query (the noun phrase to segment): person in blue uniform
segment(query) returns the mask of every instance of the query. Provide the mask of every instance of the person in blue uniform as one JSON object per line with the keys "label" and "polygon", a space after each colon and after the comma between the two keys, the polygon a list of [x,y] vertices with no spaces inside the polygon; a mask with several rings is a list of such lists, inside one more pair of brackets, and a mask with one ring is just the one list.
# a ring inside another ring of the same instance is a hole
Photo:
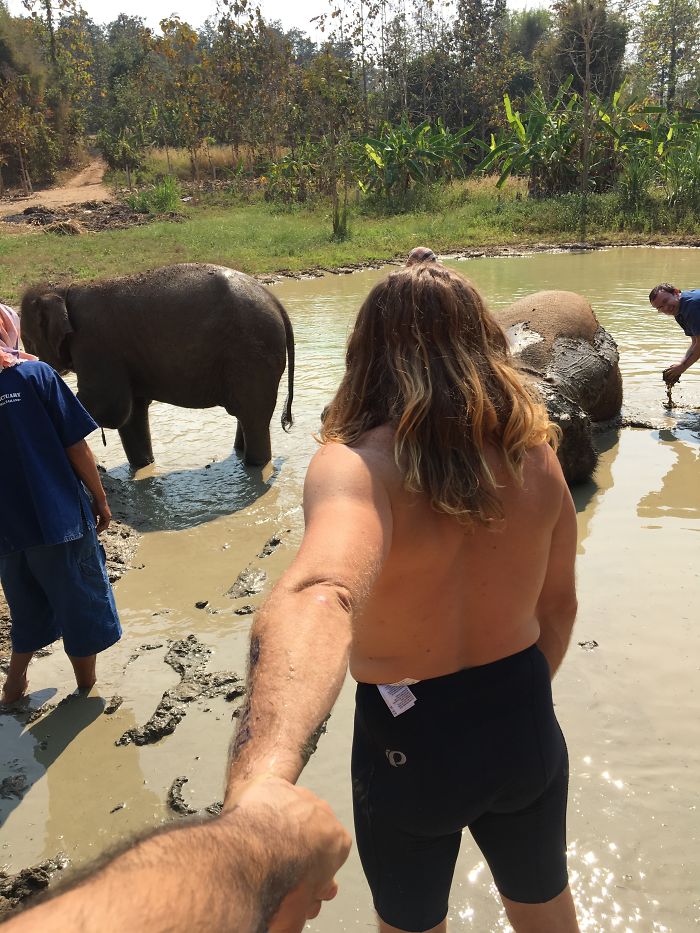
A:
{"label": "person in blue uniform", "polygon": [[670,283],[662,283],[652,289],[649,296],[649,301],[656,310],[665,315],[674,317],[677,323],[687,336],[691,337],[691,343],[684,357],[680,362],[665,369],[662,375],[665,382],[670,385],[676,383],[687,369],[700,359],[700,289],[682,291]]}
{"label": "person in blue uniform", "polygon": [[62,638],[79,687],[89,689],[96,682],[96,655],[120,640],[121,629],[112,591],[106,572],[104,551],[96,535],[107,528],[112,517],[94,459],[85,439],[98,426],[52,367],[19,350],[19,319],[13,310],[0,304],[0,556],[0,579],[10,611],[12,654],[0,700],[7,705],[21,698],[27,690],[27,669],[34,652]]}

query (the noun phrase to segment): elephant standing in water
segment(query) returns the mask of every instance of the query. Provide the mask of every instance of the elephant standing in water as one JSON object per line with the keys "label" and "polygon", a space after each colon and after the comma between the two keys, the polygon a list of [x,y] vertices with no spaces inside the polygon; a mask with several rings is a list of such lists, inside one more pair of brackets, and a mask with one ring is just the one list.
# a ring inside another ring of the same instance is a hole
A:
{"label": "elephant standing in water", "polygon": [[264,465],[271,459],[270,422],[275,408],[279,383],[288,361],[288,394],[281,418],[285,431],[291,426],[294,370],[294,341],[291,323],[282,303],[254,279],[230,268],[194,263],[168,266],[133,276],[56,288],[41,286],[30,288],[23,296],[21,308],[22,337],[27,349],[63,373],[74,370],[78,379],[78,397],[101,427],[118,429],[129,463],[135,470],[153,461],[148,410],[153,399],[188,408],[222,407],[239,420],[234,445],[248,464]]}
{"label": "elephant standing in water", "polygon": [[591,423],[611,420],[619,414],[622,402],[622,381],[618,363],[619,355],[614,339],[600,325],[589,303],[580,294],[564,291],[541,291],[525,297],[495,315],[506,332],[512,351],[522,370],[536,386],[545,401],[551,418],[563,430],[559,458],[567,481],[570,485],[590,480],[597,462],[597,454],[592,440]]}

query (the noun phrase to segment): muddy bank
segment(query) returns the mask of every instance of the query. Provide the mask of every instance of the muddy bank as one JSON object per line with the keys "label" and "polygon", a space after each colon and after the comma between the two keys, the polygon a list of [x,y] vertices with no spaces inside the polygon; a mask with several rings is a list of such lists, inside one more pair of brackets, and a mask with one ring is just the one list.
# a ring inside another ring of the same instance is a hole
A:
{"label": "muddy bank", "polygon": [[[563,253],[591,252],[618,247],[669,247],[700,248],[700,237],[687,236],[682,238],[666,237],[633,238],[621,241],[601,238],[582,243],[577,241],[558,243],[528,242],[506,245],[473,246],[468,248],[457,248],[438,251],[440,259],[462,260],[486,258],[519,257],[540,253],[556,254]],[[346,275],[365,270],[377,270],[390,265],[404,265],[408,251],[399,255],[345,264],[338,267],[315,266],[304,270],[296,271],[283,268],[270,273],[260,273],[254,276],[263,284],[272,285],[288,279],[298,280],[320,278],[327,274],[338,275]]]}
{"label": "muddy bank", "polygon": [[[116,482],[106,473],[100,472],[113,515],[113,520],[108,529],[99,537],[105,549],[107,561],[107,570],[110,582],[114,583],[122,577],[124,573],[134,565],[134,559],[138,546],[140,536],[128,523],[128,510],[122,490],[122,484]],[[10,619],[8,607],[0,585],[0,669],[5,671],[11,650],[10,637]],[[41,649],[46,652],[52,649]]]}

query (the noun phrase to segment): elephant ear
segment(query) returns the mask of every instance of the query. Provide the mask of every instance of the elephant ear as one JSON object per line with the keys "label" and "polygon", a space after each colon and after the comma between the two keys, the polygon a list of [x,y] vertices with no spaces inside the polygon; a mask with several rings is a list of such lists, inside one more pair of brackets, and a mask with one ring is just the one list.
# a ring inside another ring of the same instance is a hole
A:
{"label": "elephant ear", "polygon": [[70,357],[65,342],[73,332],[64,298],[60,295],[55,293],[47,293],[36,298],[38,325],[42,340],[49,349],[52,356],[66,366],[70,366]]}

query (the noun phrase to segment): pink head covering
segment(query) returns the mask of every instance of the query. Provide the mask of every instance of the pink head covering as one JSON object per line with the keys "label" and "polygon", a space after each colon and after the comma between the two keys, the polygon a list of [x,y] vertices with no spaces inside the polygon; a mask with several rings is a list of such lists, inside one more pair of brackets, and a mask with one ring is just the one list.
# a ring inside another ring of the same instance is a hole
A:
{"label": "pink head covering", "polygon": [[36,360],[37,357],[19,350],[20,325],[19,318],[15,311],[9,307],[0,303],[0,369],[11,367],[24,360]]}

